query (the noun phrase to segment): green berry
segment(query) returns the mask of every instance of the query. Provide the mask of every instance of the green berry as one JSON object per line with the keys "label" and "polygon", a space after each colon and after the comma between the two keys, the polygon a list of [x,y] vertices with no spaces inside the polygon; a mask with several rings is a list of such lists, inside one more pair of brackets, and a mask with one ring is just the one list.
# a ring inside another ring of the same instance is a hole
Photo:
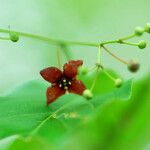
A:
{"label": "green berry", "polygon": [[17,42],[19,39],[19,34],[15,32],[10,32],[9,36],[10,34],[10,40],[13,42]]}
{"label": "green berry", "polygon": [[123,82],[122,81],[120,78],[117,78],[115,81],[115,85],[118,89],[119,88],[121,87]]}
{"label": "green berry", "polygon": [[92,92],[88,89],[86,89],[85,91],[84,89],[83,96],[87,99],[91,99],[93,96]]}
{"label": "green berry", "polygon": [[150,33],[150,23],[148,23],[146,24],[144,30],[145,28],[145,32]]}
{"label": "green berry", "polygon": [[140,65],[138,61],[133,59],[128,62],[128,67],[129,71],[130,71],[134,73],[138,71],[140,67]]}
{"label": "green berry", "polygon": [[135,33],[137,36],[141,36],[144,32],[144,29],[141,27],[136,27],[135,29]]}
{"label": "green berry", "polygon": [[78,69],[78,73],[82,75],[86,75],[88,72],[88,68],[83,66],[80,66]]}
{"label": "green berry", "polygon": [[145,48],[147,44],[146,45],[146,41],[142,40],[138,43],[138,47],[141,49],[144,49]]}

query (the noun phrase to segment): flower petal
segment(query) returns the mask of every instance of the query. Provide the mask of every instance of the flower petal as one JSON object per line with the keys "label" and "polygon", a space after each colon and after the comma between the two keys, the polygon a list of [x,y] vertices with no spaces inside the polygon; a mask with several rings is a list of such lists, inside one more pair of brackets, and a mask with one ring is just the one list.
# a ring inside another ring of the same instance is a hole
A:
{"label": "flower petal", "polygon": [[52,86],[48,88],[47,89],[47,94],[46,92],[47,98],[47,105],[51,103],[59,97],[64,94],[65,94],[65,90],[61,89],[58,85],[53,85],[55,86]]}
{"label": "flower petal", "polygon": [[78,67],[83,64],[83,61],[82,60],[78,60],[74,61],[76,60],[71,60],[67,63],[77,65]]}
{"label": "flower petal", "polygon": [[44,69],[41,71],[40,72],[41,76],[47,81],[51,83],[53,83],[59,80],[62,76],[62,71],[55,67],[49,67],[45,69]]}
{"label": "flower petal", "polygon": [[72,82],[70,83],[72,83],[69,89],[69,92],[77,94],[82,95],[83,92],[86,88],[82,81],[78,80],[74,79],[76,80],[72,80]]}
{"label": "flower petal", "polygon": [[72,60],[68,62],[69,63],[64,64],[64,72],[63,72],[65,76],[69,78],[73,78],[77,75],[78,67],[82,65],[83,63],[83,61],[82,60],[78,60],[76,61]]}

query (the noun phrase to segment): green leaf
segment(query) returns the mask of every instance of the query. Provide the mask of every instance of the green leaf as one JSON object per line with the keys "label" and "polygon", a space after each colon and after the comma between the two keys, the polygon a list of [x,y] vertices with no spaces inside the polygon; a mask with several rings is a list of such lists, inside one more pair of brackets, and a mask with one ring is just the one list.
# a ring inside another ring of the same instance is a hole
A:
{"label": "green leaf", "polygon": [[83,98],[79,96],[75,95],[66,95],[62,97],[48,107],[46,105],[46,98],[45,94],[47,86],[40,82],[32,81],[15,90],[10,94],[8,96],[2,97],[1,96],[0,103],[1,103],[0,108],[1,113],[0,114],[0,127],[4,129],[0,132],[0,138],[5,137],[14,134],[18,133],[19,134],[26,135],[33,130],[40,124],[44,121],[51,115],[53,116],[53,114],[57,113],[57,115],[62,115],[67,111],[72,111],[70,112],[77,111],[81,115],[85,115],[84,112],[86,109],[90,111],[91,105]]}
{"label": "green leaf", "polygon": [[[25,135],[32,134],[38,129],[42,127],[45,123],[49,122],[53,122],[57,129],[58,123],[54,118],[55,118],[61,122],[68,125],[66,129],[74,127],[90,114],[94,113],[94,108],[98,107],[106,100],[118,98],[126,98],[130,95],[131,81],[127,82],[121,89],[116,89],[110,93],[102,96],[96,96],[90,101],[85,100],[83,97],[76,95],[71,94],[62,96],[48,107],[46,105],[46,99],[45,92],[48,85],[36,81],[32,81],[18,88],[8,95],[0,98],[0,128],[4,128],[0,133],[0,137],[2,138],[10,135],[17,134]],[[59,131],[63,133],[65,131]]]}
{"label": "green leaf", "polygon": [[43,141],[42,139],[38,138],[25,139],[23,138],[19,138],[17,139],[10,145],[9,150],[21,150],[19,149],[24,150],[42,150],[40,149],[45,150],[49,150],[51,147],[52,149],[51,145]]}
{"label": "green leaf", "polygon": [[[115,149],[116,150],[124,150],[129,149],[127,150],[140,149],[138,150],[145,149],[149,149],[150,129],[150,120],[149,116],[150,112],[150,101],[149,103],[150,95],[149,91],[150,87],[150,77],[141,81],[133,85],[133,92],[132,96],[129,101],[125,101],[115,100],[108,103],[102,108],[100,108],[90,121],[81,127],[78,131],[64,139],[66,142],[61,149],[69,149],[73,146],[73,150],[100,149],[104,149],[109,150]],[[58,145],[58,149],[60,148]],[[81,141],[83,142],[78,142]]]}
{"label": "green leaf", "polygon": [[15,135],[8,137],[1,140],[0,141],[0,150],[8,150],[9,148],[13,143],[19,136],[18,135]]}

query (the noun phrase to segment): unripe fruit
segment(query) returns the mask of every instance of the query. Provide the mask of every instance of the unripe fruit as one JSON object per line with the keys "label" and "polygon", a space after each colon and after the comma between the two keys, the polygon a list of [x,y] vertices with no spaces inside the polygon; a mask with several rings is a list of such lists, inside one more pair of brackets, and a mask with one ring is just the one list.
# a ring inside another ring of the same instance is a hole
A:
{"label": "unripe fruit", "polygon": [[9,36],[10,34],[10,40],[13,42],[17,42],[19,39],[19,34],[15,32],[10,32]]}
{"label": "unripe fruit", "polygon": [[119,88],[121,87],[123,82],[122,81],[120,78],[117,78],[115,81],[115,85],[118,89]]}
{"label": "unripe fruit", "polygon": [[78,69],[78,73],[82,75],[86,75],[88,72],[88,68],[83,66],[80,66]]}
{"label": "unripe fruit", "polygon": [[144,30],[145,28],[145,32],[150,33],[150,23],[148,23],[146,24]]}
{"label": "unripe fruit", "polygon": [[144,32],[144,29],[141,27],[136,27],[135,29],[135,33],[137,36],[141,36]]}
{"label": "unripe fruit", "polygon": [[138,43],[138,47],[141,49],[144,49],[145,48],[147,44],[146,41],[142,40]]}
{"label": "unripe fruit", "polygon": [[92,92],[88,89],[86,89],[85,91],[84,89],[83,96],[87,99],[91,99],[93,96]]}
{"label": "unripe fruit", "polygon": [[128,62],[128,67],[129,71],[133,72],[133,73],[138,71],[140,66],[139,62],[137,60],[133,60],[133,59]]}

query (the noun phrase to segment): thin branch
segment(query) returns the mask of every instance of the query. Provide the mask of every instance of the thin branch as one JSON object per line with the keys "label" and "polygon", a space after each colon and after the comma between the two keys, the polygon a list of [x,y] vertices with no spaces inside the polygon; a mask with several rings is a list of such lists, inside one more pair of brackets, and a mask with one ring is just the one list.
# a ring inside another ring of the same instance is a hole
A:
{"label": "thin branch", "polygon": [[[35,39],[41,40],[47,42],[51,44],[57,45],[64,44],[71,45],[75,45],[90,46],[96,47],[100,44],[98,43],[86,42],[72,41],[63,40],[55,39],[39,35],[32,34],[28,33],[20,32],[12,30],[11,31],[11,32],[15,32],[19,34],[21,36],[22,36]],[[0,32],[3,33],[10,33],[10,31],[5,29],[0,29]]]}
{"label": "thin branch", "polygon": [[124,60],[120,58],[111,52],[104,46],[102,46],[104,50],[116,59],[122,63],[126,65],[129,65],[127,64],[129,63]]}

